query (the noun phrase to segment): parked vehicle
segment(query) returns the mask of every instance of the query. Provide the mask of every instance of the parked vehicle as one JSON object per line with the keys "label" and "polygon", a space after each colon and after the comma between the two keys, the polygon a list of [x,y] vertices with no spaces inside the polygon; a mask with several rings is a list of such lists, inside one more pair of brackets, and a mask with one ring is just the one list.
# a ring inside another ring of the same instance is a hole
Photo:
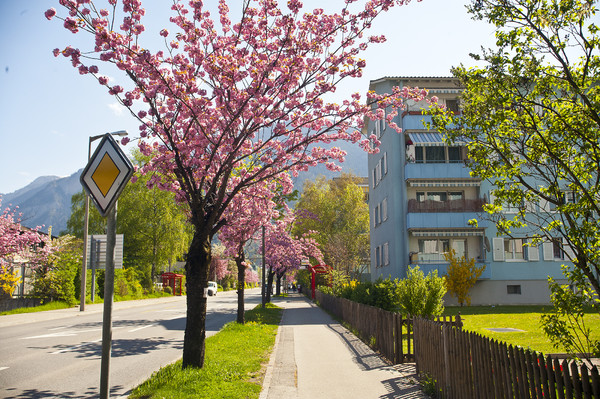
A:
{"label": "parked vehicle", "polygon": [[209,281],[208,284],[208,295],[210,296],[214,296],[217,294],[218,288],[217,283],[212,281]]}

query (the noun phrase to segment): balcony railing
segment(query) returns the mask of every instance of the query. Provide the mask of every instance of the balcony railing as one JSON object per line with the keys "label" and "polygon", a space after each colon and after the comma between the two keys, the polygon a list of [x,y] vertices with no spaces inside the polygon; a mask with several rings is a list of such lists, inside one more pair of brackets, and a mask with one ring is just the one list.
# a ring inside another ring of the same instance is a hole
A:
{"label": "balcony railing", "polygon": [[482,208],[485,203],[484,199],[480,198],[476,199],[463,199],[459,200],[437,201],[428,200],[424,201],[418,201],[415,199],[410,199],[408,202],[408,212],[421,213],[457,212],[478,212],[482,211]]}

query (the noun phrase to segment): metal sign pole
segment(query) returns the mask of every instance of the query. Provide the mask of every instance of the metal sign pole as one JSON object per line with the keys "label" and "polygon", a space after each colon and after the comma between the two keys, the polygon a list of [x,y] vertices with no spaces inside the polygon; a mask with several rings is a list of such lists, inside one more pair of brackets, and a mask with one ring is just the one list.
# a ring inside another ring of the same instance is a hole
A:
{"label": "metal sign pole", "polygon": [[102,340],[102,353],[101,370],[100,393],[100,398],[105,399],[109,398],[109,369],[111,352],[112,330],[112,309],[114,290],[114,252],[116,240],[116,205],[107,213],[107,237],[106,260],[104,290],[104,302],[103,317]]}

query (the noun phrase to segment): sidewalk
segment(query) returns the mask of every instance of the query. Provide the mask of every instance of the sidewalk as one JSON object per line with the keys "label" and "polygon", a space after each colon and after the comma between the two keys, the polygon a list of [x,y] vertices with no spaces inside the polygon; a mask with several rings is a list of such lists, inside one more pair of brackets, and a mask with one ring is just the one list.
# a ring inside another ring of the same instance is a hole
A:
{"label": "sidewalk", "polygon": [[267,368],[260,399],[294,399],[345,398],[416,399],[428,397],[421,392],[416,379],[414,364],[390,366],[354,335],[317,306],[301,295],[291,294],[286,298],[274,299],[274,303],[285,309],[278,333],[274,350]]}

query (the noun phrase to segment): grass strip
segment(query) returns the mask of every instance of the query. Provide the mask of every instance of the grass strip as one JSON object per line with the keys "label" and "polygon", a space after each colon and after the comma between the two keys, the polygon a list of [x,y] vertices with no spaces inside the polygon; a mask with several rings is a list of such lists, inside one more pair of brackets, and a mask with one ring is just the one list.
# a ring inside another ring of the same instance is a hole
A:
{"label": "grass strip", "polygon": [[134,389],[129,398],[136,399],[167,398],[177,399],[184,398],[229,398],[236,399],[243,398],[254,399],[259,397],[264,376],[263,364],[267,362],[273,347],[283,309],[269,303],[264,310],[260,305],[246,313],[246,324],[229,323],[218,333],[206,339],[206,348],[205,363],[202,369],[192,368],[182,369],[181,360],[160,369],[146,381]]}
{"label": "grass strip", "polygon": [[56,310],[69,308],[72,306],[65,302],[59,301],[53,301],[40,306],[19,308],[8,311],[0,312],[0,316],[3,315],[7,315],[28,313],[32,313],[51,310]]}

